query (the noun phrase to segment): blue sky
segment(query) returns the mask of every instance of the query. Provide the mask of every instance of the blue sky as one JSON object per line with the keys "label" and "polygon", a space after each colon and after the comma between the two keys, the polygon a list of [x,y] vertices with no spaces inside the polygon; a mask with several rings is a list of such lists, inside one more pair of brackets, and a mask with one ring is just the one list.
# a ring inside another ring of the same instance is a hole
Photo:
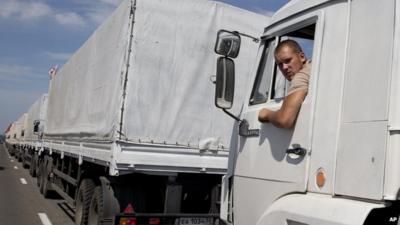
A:
{"label": "blue sky", "polygon": [[[47,92],[49,81],[48,71],[54,65],[62,66],[68,59],[89,37],[99,25],[118,5],[123,0],[0,0],[0,129],[4,129],[12,122],[18,119],[42,94]],[[270,15],[289,0],[218,0],[226,3],[262,14]]]}

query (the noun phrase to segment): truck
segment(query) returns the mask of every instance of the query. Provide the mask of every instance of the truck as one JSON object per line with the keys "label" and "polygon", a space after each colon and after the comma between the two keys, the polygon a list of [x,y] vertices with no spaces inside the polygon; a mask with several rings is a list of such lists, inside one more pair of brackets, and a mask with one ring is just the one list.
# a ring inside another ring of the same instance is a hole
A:
{"label": "truck", "polygon": [[27,125],[27,114],[25,113],[24,112],[14,124],[14,126],[12,130],[12,134],[14,142],[11,149],[12,153],[10,154],[15,155],[16,159],[20,162],[22,161],[21,153],[23,147],[22,147],[25,136],[24,137],[25,131],[25,129]]}
{"label": "truck", "polygon": [[[44,120],[33,113],[28,113],[30,138],[24,140],[25,154],[36,176],[40,192],[46,197],[56,192],[75,208],[75,224],[186,224],[209,225],[218,224],[220,203],[219,199],[222,176],[226,171],[232,121],[214,107],[212,102],[215,78],[214,70],[216,57],[213,52],[214,38],[218,30],[240,30],[245,37],[242,42],[243,50],[237,60],[242,69],[236,71],[239,78],[236,84],[239,90],[250,81],[245,65],[254,62],[263,23],[270,21],[268,17],[217,2],[201,0],[125,0],[113,13],[51,78],[47,98],[47,106],[43,133],[35,138],[36,121]],[[239,104],[232,109],[237,113],[242,110]]]}
{"label": "truck", "polygon": [[[290,2],[275,13],[263,33],[257,60],[251,69],[253,82],[247,87],[242,113],[233,115],[236,119],[229,154],[228,170],[223,179],[221,198],[221,218],[226,224],[245,225],[339,225],[399,224],[400,156],[400,118],[399,114],[400,104],[400,60],[400,0],[379,0],[297,0]],[[308,93],[302,104],[294,129],[278,128],[271,124],[258,122],[258,113],[263,107],[274,111],[281,107],[286,85],[275,63],[274,50],[278,43],[287,39],[293,39],[302,45],[312,64]],[[215,50],[219,53],[215,102],[217,106],[228,112],[233,102],[234,91],[242,91],[231,85],[235,78],[234,69],[239,69],[234,60],[240,45],[240,35],[236,32],[224,31],[219,33]],[[236,43],[234,47],[223,43]]]}
{"label": "truck", "polygon": [[14,123],[10,123],[4,131],[4,141],[3,143],[6,148],[7,149],[11,149],[9,148],[10,146],[11,136],[12,136],[11,134],[12,128],[14,125]]}
{"label": "truck", "polygon": [[15,125],[15,123],[13,122],[9,124],[7,128],[6,128],[4,133],[5,137],[5,142],[4,144],[6,148],[11,153],[11,149],[12,135],[13,128]]}
{"label": "truck", "polygon": [[38,164],[38,158],[39,152],[43,145],[42,140],[43,142],[44,126],[45,128],[47,109],[47,94],[42,94],[34,103],[29,109],[26,114],[26,126],[24,134],[24,140],[20,142],[20,157],[24,168],[29,168],[29,172],[31,176],[35,177],[39,169]]}

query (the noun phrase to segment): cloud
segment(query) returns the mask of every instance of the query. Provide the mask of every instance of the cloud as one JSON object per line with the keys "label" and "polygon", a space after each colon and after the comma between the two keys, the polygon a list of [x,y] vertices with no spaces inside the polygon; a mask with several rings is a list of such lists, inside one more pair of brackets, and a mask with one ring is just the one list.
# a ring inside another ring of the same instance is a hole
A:
{"label": "cloud", "polygon": [[60,53],[48,52],[44,52],[44,54],[48,56],[49,58],[50,56],[50,59],[58,61],[66,61],[71,57],[73,53]]}
{"label": "cloud", "polygon": [[23,8],[20,13],[21,19],[24,20],[28,20],[40,18],[52,14],[52,9],[47,5],[43,3],[30,3],[29,5],[25,6],[20,6],[23,7]]}
{"label": "cloud", "polygon": [[86,24],[84,19],[78,14],[74,12],[68,12],[58,11],[49,5],[42,2],[33,2],[10,0],[5,0],[0,2],[0,18],[7,19],[13,19],[24,22],[28,21],[30,22],[34,22],[40,19],[47,18],[53,18],[58,24],[68,26],[75,26],[82,27]]}
{"label": "cloud", "polygon": [[44,76],[34,72],[34,69],[28,66],[18,65],[12,65],[0,64],[0,79],[1,81],[12,82],[27,82],[30,80],[34,79],[43,78]]}
{"label": "cloud", "polygon": [[113,8],[103,7],[104,8],[98,7],[100,8],[93,9],[91,12],[87,13],[88,18],[94,23],[97,25],[99,25],[110,15],[113,10]]}
{"label": "cloud", "polygon": [[37,19],[42,17],[47,16],[52,14],[52,9],[47,5],[43,3],[39,2],[18,2],[14,0],[5,0],[0,3],[0,17],[5,18],[9,18],[14,17],[19,19],[20,20],[28,20]]}
{"label": "cloud", "polygon": [[0,2],[0,17],[5,18],[9,18],[10,16],[15,14],[19,12],[18,2]]}
{"label": "cloud", "polygon": [[108,4],[114,6],[118,6],[120,4],[121,0],[100,0],[100,2],[102,2],[106,4]]}
{"label": "cloud", "polygon": [[81,3],[86,6],[87,10],[85,14],[88,19],[96,25],[100,25],[104,20],[108,18],[110,15],[116,8],[121,2],[123,0],[100,0],[101,3],[97,2],[89,1]]}
{"label": "cloud", "polygon": [[69,0],[76,6],[80,9],[82,13],[80,14],[83,16],[87,19],[87,22],[89,22],[96,26],[100,25],[116,8],[123,0]]}
{"label": "cloud", "polygon": [[12,77],[18,76],[22,76],[20,75],[26,74],[30,72],[30,68],[26,66],[14,65],[4,65],[0,64],[0,78],[3,77],[14,76]]}
{"label": "cloud", "polygon": [[87,24],[86,23],[83,17],[82,17],[76,13],[72,12],[69,12],[65,13],[61,13],[54,15],[55,18],[58,23],[62,25],[74,26],[83,27]]}
{"label": "cloud", "polygon": [[37,0],[30,1],[24,0],[0,0],[0,19],[13,19],[24,22],[28,21],[31,22],[36,22],[37,20],[46,18],[54,20],[57,24],[70,27],[85,27],[90,23],[97,26],[103,22],[120,3],[123,0],[99,0],[95,1],[91,0],[77,0],[71,1],[68,8],[56,8],[56,4],[51,6],[43,1]]}

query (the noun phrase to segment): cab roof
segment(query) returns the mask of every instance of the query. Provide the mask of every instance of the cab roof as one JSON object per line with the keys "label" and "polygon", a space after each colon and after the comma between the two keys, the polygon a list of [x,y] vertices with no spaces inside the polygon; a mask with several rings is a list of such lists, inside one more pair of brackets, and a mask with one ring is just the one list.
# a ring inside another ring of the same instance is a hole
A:
{"label": "cab roof", "polygon": [[272,17],[271,21],[271,25],[276,23],[286,18],[304,11],[311,8],[318,6],[331,1],[338,1],[336,0],[292,0],[289,2],[277,11]]}

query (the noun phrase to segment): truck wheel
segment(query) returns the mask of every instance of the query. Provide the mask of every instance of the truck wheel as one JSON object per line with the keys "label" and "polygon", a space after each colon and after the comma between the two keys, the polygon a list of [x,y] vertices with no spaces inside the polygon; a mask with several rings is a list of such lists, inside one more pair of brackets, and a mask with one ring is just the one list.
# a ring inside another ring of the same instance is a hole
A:
{"label": "truck wheel", "polygon": [[50,185],[51,185],[50,179],[50,175],[52,171],[53,164],[53,160],[51,157],[47,156],[45,156],[44,164],[43,162],[42,165],[42,169],[41,184],[41,188],[40,190],[41,192],[45,198],[49,196]]}
{"label": "truck wheel", "polygon": [[43,159],[39,166],[39,172],[40,176],[38,176],[38,185],[40,193],[43,193],[43,188],[44,180],[45,174],[44,176],[45,164],[45,159]]}
{"label": "truck wheel", "polygon": [[22,164],[23,168],[28,168],[28,165],[26,161],[26,158],[25,153],[26,155],[25,151],[27,150],[22,150],[21,155],[22,160]]}
{"label": "truck wheel", "polygon": [[8,150],[9,148],[9,153],[11,156],[15,156],[15,153],[13,149],[13,146],[9,146]]}
{"label": "truck wheel", "polygon": [[94,191],[94,192],[90,205],[88,217],[88,225],[100,225],[100,220],[101,222],[104,218],[103,219],[104,210],[103,197],[101,187],[96,187]]}
{"label": "truck wheel", "polygon": [[29,170],[29,174],[33,177],[36,177],[36,173],[37,157],[37,153],[34,153],[32,157],[31,156],[31,161]]}
{"label": "truck wheel", "polygon": [[43,163],[43,159],[42,158],[38,158],[36,166],[36,171],[37,183],[38,188],[39,186],[39,191],[41,186],[40,182],[41,184],[41,179],[42,173],[41,168]]}
{"label": "truck wheel", "polygon": [[88,217],[91,200],[96,186],[93,180],[91,179],[84,179],[81,183],[79,187],[78,192],[76,199],[75,222],[76,225],[86,225],[88,222]]}
{"label": "truck wheel", "polygon": [[108,221],[111,225],[116,214],[120,212],[120,208],[119,203],[114,194],[113,188],[105,177],[100,177],[101,185],[95,188],[93,196],[90,205],[88,219],[88,225],[108,224]]}
{"label": "truck wheel", "polygon": [[18,162],[22,162],[23,156],[23,152],[24,150],[21,146],[18,151]]}
{"label": "truck wheel", "polygon": [[17,160],[18,162],[22,162],[22,154],[20,148],[17,152],[16,157],[17,155]]}

